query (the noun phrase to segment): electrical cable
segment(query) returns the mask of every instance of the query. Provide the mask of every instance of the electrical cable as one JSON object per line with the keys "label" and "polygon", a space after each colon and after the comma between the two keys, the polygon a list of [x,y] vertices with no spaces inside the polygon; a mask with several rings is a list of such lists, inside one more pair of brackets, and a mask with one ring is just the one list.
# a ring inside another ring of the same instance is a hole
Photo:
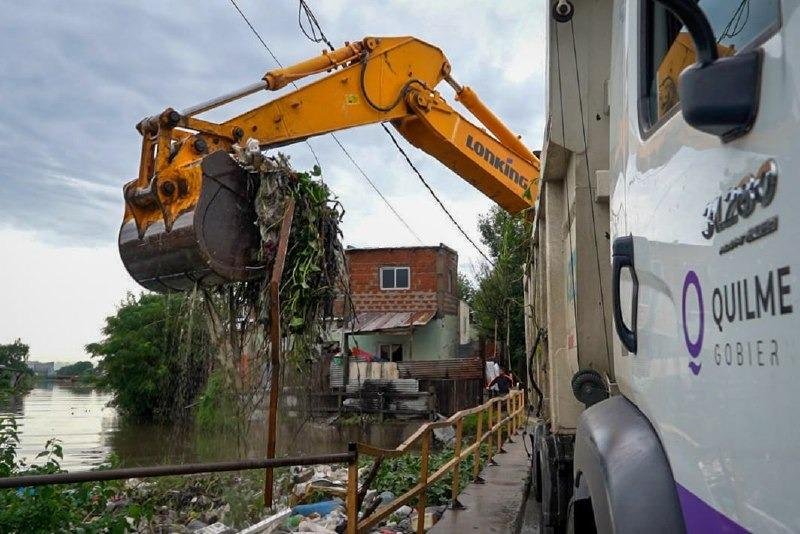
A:
{"label": "electrical cable", "polygon": [[254,27],[246,16],[240,8],[235,0],[229,0],[234,7],[245,22],[264,47],[268,52],[274,61],[283,69],[283,66],[276,56],[269,47],[259,33]]}
{"label": "electrical cable", "polygon": [[[299,0],[298,11],[298,25],[305,36],[311,41],[315,43],[323,42],[328,46],[331,51],[336,50],[332,44],[327,38],[322,30],[320,25],[313,12],[307,4],[305,0]],[[304,26],[302,20],[302,15],[305,15],[310,27],[308,31]],[[317,36],[317,32],[319,32],[319,36]]]}
{"label": "electrical cable", "polygon": [[[749,21],[750,15],[750,0],[742,0],[734,11],[732,16],[716,42],[719,43],[726,38],[733,38],[740,34],[744,29]],[[744,21],[741,21],[744,14]]]}
{"label": "electrical cable", "polygon": [[469,236],[456,220],[419,171],[410,159],[408,155],[399,144],[394,136],[384,123],[380,123],[384,130],[389,136],[394,144],[403,156],[409,165],[416,174],[422,183],[427,189],[441,208],[463,236],[490,265],[494,266],[494,264]]}
{"label": "electrical cable", "polygon": [[595,255],[597,274],[597,280],[600,294],[601,314],[603,319],[604,333],[604,337],[608,366],[609,374],[613,368],[613,355],[609,341],[609,330],[605,311],[606,309],[602,279],[602,271],[600,263],[595,211],[594,207],[595,197],[590,176],[589,151],[583,105],[582,98],[582,89],[579,72],[573,19],[570,19],[570,24],[572,39],[572,45],[577,87],[578,91],[579,106],[584,146],[584,158],[586,169],[586,180],[590,197],[589,202],[592,224],[592,232],[595,251]]}
{"label": "electrical cable", "polygon": [[[484,259],[492,266],[495,265],[468,235],[459,224],[416,167],[389,129],[382,123],[383,130],[388,134],[395,146],[429,192],[458,230]],[[367,65],[367,57],[366,53],[361,56],[360,84],[361,90],[366,102],[377,111],[388,112],[395,108],[405,96],[410,86],[416,83],[426,88],[425,83],[415,78],[407,81],[402,88],[393,102],[388,106],[381,106],[372,101],[366,89],[365,82],[365,77]],[[299,9],[306,12],[307,18],[312,27],[311,36],[301,25],[301,31],[310,39],[315,42],[321,42],[316,39],[316,33],[312,30],[315,26],[320,35],[333,51],[333,47],[325,37],[323,31],[317,19],[310,8],[304,0],[299,0]],[[368,178],[373,188],[377,189]],[[331,133],[334,138],[339,143],[338,139]]]}
{"label": "electrical cable", "polygon": [[331,132],[331,136],[339,146],[352,163],[359,171],[369,184],[381,198],[395,215],[415,238],[416,238],[419,243],[423,243],[422,239],[414,231],[380,191],[377,187],[361,167],[350,154],[335,134]]}
{"label": "electrical cable", "polygon": [[541,328],[537,331],[537,335],[531,350],[529,357],[529,379],[538,396],[538,402],[534,414],[537,418],[541,417],[541,412],[543,407],[544,395],[533,375],[530,364],[535,354],[539,344],[547,335],[547,329]]}
{"label": "electrical cable", "polygon": [[[238,13],[272,58],[279,67],[283,68],[282,64],[246,16],[240,8],[235,0],[229,0]],[[321,164],[315,151],[309,141],[305,140],[304,142],[309,149],[318,167],[321,168]]]}
{"label": "electrical cable", "polygon": [[[419,243],[423,243],[419,235],[414,232],[409,225],[381,192],[361,167],[350,154],[334,133],[330,133],[337,144],[349,159],[392,212],[416,239]],[[279,67],[283,68],[283,65],[264,40],[240,8],[235,0],[229,0],[239,14]],[[318,166],[321,166],[315,152],[308,141],[304,141],[311,151],[316,161]],[[317,21],[306,5],[312,17],[309,20]],[[297,89],[296,83],[292,82],[292,85]],[[327,43],[331,46],[327,39],[325,38]]]}

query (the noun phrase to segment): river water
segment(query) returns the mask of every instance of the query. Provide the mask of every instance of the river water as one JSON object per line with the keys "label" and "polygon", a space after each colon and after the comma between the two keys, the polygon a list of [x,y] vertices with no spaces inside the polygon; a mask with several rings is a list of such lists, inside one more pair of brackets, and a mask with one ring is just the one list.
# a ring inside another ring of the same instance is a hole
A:
{"label": "river water", "polygon": [[91,388],[53,382],[41,382],[32,391],[23,397],[12,398],[0,407],[0,417],[14,416],[17,422],[20,441],[18,455],[32,461],[48,440],[55,437],[61,439],[65,455],[63,468],[70,469],[100,465],[110,452],[110,436],[118,428],[116,411],[107,405],[111,399],[111,395],[98,392]]}
{"label": "river water", "polygon": [[[19,455],[33,462],[49,438],[59,438],[63,447],[64,456],[62,467],[71,471],[91,468],[100,465],[113,453],[124,467],[203,461],[220,461],[251,457],[263,457],[264,445],[263,423],[255,422],[247,438],[243,439],[230,432],[200,432],[184,426],[173,425],[131,424],[124,421],[109,404],[113,395],[89,387],[61,382],[46,381],[38,383],[26,396],[11,399],[0,407],[0,418],[12,416],[17,420],[20,440]],[[365,441],[380,447],[395,447],[418,427],[419,422],[343,426],[283,417],[278,428],[278,455],[304,455],[346,451],[347,443],[354,441]]]}

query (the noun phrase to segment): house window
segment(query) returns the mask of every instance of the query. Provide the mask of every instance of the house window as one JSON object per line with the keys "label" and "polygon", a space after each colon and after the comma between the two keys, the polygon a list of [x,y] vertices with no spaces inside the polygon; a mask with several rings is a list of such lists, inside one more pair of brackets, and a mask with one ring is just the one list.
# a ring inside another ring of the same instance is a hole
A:
{"label": "house window", "polygon": [[403,346],[400,344],[383,344],[379,345],[379,349],[378,353],[382,361],[393,362],[398,362],[403,361]]}
{"label": "house window", "polygon": [[410,288],[410,267],[382,267],[380,270],[380,287],[385,290],[408,289]]}

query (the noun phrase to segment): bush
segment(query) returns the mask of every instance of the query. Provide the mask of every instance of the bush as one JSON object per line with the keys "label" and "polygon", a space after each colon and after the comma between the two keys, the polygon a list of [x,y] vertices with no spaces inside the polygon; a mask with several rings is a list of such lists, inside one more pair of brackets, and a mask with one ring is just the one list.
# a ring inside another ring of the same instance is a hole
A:
{"label": "bush", "polygon": [[0,344],[0,398],[10,394],[20,394],[29,391],[33,385],[33,372],[28,368],[27,364],[29,356],[29,346],[21,341],[20,339],[16,339],[13,343],[7,344]]}
{"label": "bush", "polygon": [[[82,525],[84,532],[125,532],[128,524],[124,516],[104,515],[108,500],[118,493],[119,483],[106,482],[69,485],[52,485],[30,488],[0,490],[0,532],[61,532],[71,531]],[[16,421],[0,419],[0,477],[45,474],[61,472],[60,463],[63,457],[62,447],[58,439],[49,439],[43,450],[36,457],[36,462],[29,465],[17,455],[19,441]],[[137,518],[135,510],[129,510],[126,515]]]}
{"label": "bush", "polygon": [[100,357],[98,385],[113,391],[118,409],[125,415],[138,420],[171,421],[183,419],[191,413],[186,408],[191,405],[204,386],[210,365],[212,345],[202,309],[202,300],[179,295],[159,295],[142,293],[138,298],[131,294],[122,302],[115,315],[107,318],[103,333],[105,337],[102,341],[87,345],[86,350],[94,357]]}
{"label": "bush", "polygon": [[[420,456],[408,454],[397,458],[390,458],[384,460],[371,487],[379,492],[389,491],[398,497],[409,490],[418,482],[420,470]],[[438,481],[428,487],[427,496],[427,506],[435,506],[450,503],[452,488],[452,470]],[[429,458],[429,474],[432,474],[450,460],[455,452],[452,448],[445,448],[444,450],[431,454]],[[474,455],[470,455],[460,463],[460,481],[461,491],[471,481],[474,462]],[[479,463],[483,466],[488,454],[488,446],[482,445]],[[417,498],[409,504],[413,506],[417,503]],[[464,443],[465,448],[471,443]]]}

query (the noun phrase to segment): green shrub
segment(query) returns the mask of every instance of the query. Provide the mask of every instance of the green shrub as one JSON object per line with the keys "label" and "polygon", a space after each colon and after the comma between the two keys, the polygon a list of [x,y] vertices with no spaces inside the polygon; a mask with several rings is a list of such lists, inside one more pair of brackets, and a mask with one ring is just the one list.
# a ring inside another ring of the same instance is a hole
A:
{"label": "green shrub", "polygon": [[[389,491],[398,497],[413,487],[419,481],[420,465],[420,456],[408,454],[397,458],[392,458],[384,460],[371,487],[379,492]],[[434,506],[446,504],[450,502],[452,487],[452,470],[428,488],[427,495],[427,505]],[[429,458],[429,474],[432,474],[450,460],[455,452],[452,448],[447,448],[441,451],[431,454]],[[460,463],[460,491],[471,481],[474,462],[474,455],[470,455]],[[480,466],[484,465],[488,452],[488,447],[484,445],[481,449],[480,460]],[[418,499],[414,499],[410,504],[415,505]],[[468,446],[469,442],[463,445]]]}
{"label": "green shrub", "polygon": [[120,305],[115,315],[106,318],[103,341],[86,345],[87,352],[100,359],[98,385],[113,392],[116,405],[122,414],[132,419],[175,422],[191,415],[186,407],[192,404],[205,383],[211,359],[212,345],[202,309],[202,300],[181,295],[160,295],[143,293],[137,297],[131,294]]}
{"label": "green shrub", "polygon": [[[120,484],[112,482],[65,485],[52,485],[37,487],[0,490],[0,533],[30,532],[72,532],[79,526],[86,532],[125,532],[129,524],[123,515],[104,514],[109,499],[117,495]],[[19,441],[16,422],[12,419],[0,420],[0,477],[27,475],[48,474],[61,472],[60,462],[64,456],[59,439],[49,439],[43,450],[36,456],[34,463],[28,464],[17,455]],[[136,510],[127,510],[126,515],[135,519],[139,518]]]}

